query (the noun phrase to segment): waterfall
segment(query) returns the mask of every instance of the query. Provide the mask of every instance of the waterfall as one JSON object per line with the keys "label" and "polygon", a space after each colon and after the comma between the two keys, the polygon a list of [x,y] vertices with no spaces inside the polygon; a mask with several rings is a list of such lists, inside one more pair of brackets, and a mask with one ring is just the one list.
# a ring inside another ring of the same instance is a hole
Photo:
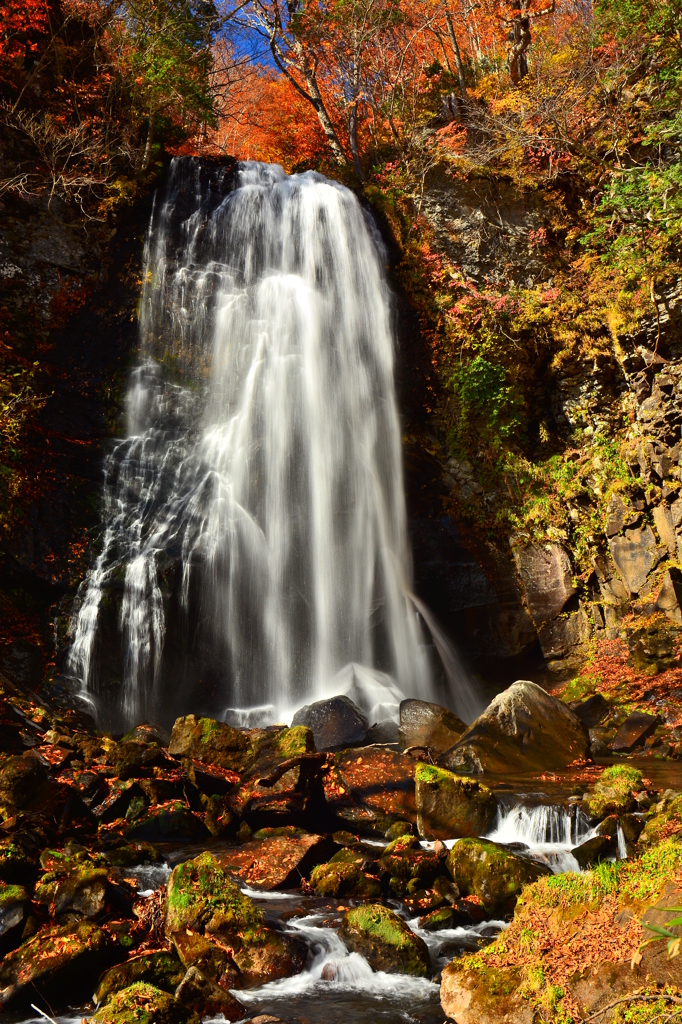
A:
{"label": "waterfall", "polygon": [[402,695],[434,699],[418,614],[406,597],[412,579],[401,462],[401,435],[394,386],[390,299],[376,230],[351,191],[312,172],[288,177],[281,168],[253,163],[217,168],[186,157],[173,161],[164,197],[156,203],[148,235],[141,312],[141,359],[131,378],[127,398],[128,435],[117,443],[105,461],[102,551],[82,588],[67,669],[104,723],[126,725],[148,717],[167,722],[188,711],[221,717],[254,707],[270,721],[286,720],[300,704],[334,694],[350,675],[356,700],[363,701],[363,678],[371,680],[366,704],[394,717]]}
{"label": "waterfall", "polygon": [[498,815],[493,830],[485,837],[492,841],[503,844],[520,844],[526,848],[529,855],[546,863],[555,873],[580,870],[571,850],[596,834],[581,808],[573,804],[567,812],[562,806],[554,805],[527,806],[521,803],[510,807],[499,806]]}

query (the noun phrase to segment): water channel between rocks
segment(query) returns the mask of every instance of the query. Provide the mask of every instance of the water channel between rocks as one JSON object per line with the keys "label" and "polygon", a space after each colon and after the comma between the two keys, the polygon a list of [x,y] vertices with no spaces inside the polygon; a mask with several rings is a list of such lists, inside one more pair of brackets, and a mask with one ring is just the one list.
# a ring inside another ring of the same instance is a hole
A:
{"label": "water channel between rocks", "polygon": [[[307,944],[309,952],[305,969],[300,974],[253,989],[233,992],[253,1016],[270,1013],[288,1024],[442,1024],[443,1014],[439,998],[439,971],[453,958],[485,947],[507,923],[493,919],[467,926],[429,932],[419,926],[419,918],[407,915],[398,900],[390,904],[428,945],[434,980],[374,972],[363,957],[346,949],[339,932],[343,912],[363,901],[351,899],[323,899],[297,891],[263,892],[241,885],[242,891],[261,907],[268,925],[295,935]],[[554,873],[580,870],[570,851],[591,836],[591,826],[580,810],[567,802],[573,786],[565,777],[491,779],[500,803],[497,820],[486,837],[549,866]],[[147,897],[167,881],[173,866],[207,848],[207,844],[176,847],[157,845],[162,862],[124,869],[125,877],[137,879],[140,896]],[[639,766],[661,788],[674,783],[670,765],[644,758]],[[58,1024],[75,1024],[92,1014],[92,1005],[54,1017]],[[45,1024],[45,1016],[8,1014],[8,1024]],[[217,853],[229,844],[216,841],[208,847]],[[204,1024],[223,1022],[224,1017],[204,1018]],[[364,840],[373,845],[386,845],[375,839]],[[444,841],[449,848],[456,840]]]}

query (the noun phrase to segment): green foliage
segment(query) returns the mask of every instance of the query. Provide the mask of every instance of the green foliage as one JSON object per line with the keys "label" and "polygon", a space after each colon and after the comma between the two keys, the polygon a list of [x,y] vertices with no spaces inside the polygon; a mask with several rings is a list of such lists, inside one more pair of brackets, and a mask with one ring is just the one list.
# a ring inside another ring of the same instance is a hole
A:
{"label": "green foliage", "polygon": [[480,421],[487,427],[494,429],[500,437],[508,437],[513,430],[517,429],[520,423],[516,408],[517,404],[517,396],[514,387],[507,383],[507,373],[504,367],[490,362],[481,355],[477,355],[469,362],[456,365],[451,378],[451,384],[460,408],[460,417],[469,422],[473,419]]}

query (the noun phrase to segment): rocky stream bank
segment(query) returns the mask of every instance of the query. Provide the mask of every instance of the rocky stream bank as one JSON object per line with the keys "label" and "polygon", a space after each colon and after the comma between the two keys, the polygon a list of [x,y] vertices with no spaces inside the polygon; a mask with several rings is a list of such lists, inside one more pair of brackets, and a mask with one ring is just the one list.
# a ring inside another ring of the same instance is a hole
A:
{"label": "rocky stream bank", "polygon": [[613,997],[672,999],[681,959],[666,959],[664,941],[643,948],[643,922],[663,923],[682,879],[682,795],[668,785],[680,769],[643,746],[646,731],[627,721],[619,728],[630,750],[595,764],[589,726],[611,714],[606,702],[592,698],[571,708],[528,681],[516,683],[497,698],[469,728],[440,706],[403,701],[399,723],[371,724],[346,696],[301,709],[295,725],[246,730],[191,715],[177,720],[169,736],[146,723],[119,737],[97,732],[77,711],[41,703],[2,679],[0,734],[0,1004],[15,1019],[79,1015],[98,1022],[191,1023],[223,1014],[226,1019],[297,1022],[307,1019],[401,1020],[477,1022],[621,1019]]}

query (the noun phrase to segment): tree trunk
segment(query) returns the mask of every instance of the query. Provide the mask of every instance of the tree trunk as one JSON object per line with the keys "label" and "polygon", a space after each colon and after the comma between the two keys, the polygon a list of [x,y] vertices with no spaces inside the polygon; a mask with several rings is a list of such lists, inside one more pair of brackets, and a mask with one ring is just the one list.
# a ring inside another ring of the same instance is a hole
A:
{"label": "tree trunk", "polygon": [[354,29],[354,36],[353,41],[354,45],[352,85],[352,96],[349,113],[349,135],[352,158],[355,172],[358,180],[362,182],[365,178],[361,163],[357,138],[358,114],[358,97],[360,93],[360,48],[358,42],[357,33]]}
{"label": "tree trunk", "polygon": [[460,91],[463,99],[467,101],[468,97],[465,80],[464,69],[460,51],[454,31],[452,20],[450,14],[446,10],[445,15],[445,19],[452,48],[459,81]]}
{"label": "tree trunk", "polygon": [[153,138],[153,115],[150,113],[149,118],[148,130],[141,168],[141,172],[144,172],[148,167],[151,157]]}
{"label": "tree trunk", "polygon": [[295,40],[293,47],[308,90],[307,94],[303,92],[315,110],[326,138],[336,162],[340,166],[347,166],[347,160],[321,96],[317,83],[315,74],[308,61],[302,45],[299,40]]}

